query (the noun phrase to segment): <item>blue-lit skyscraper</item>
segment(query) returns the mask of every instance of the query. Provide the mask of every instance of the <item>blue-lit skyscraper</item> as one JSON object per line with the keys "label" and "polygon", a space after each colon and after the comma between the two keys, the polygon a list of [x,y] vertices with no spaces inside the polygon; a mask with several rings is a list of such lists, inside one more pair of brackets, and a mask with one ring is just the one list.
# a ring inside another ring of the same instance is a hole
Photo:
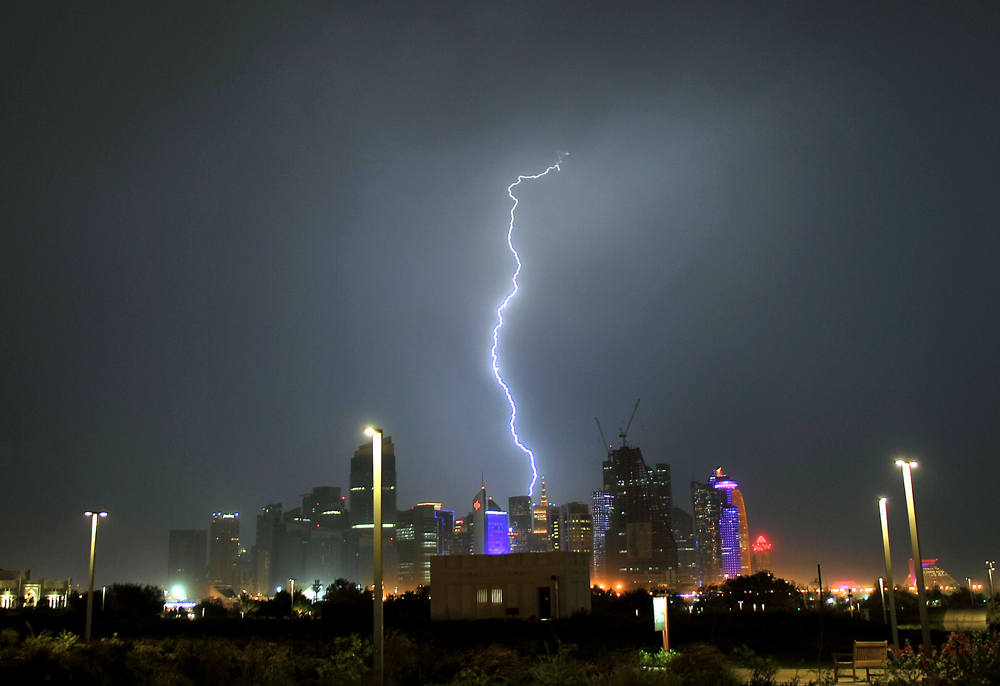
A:
{"label": "blue-lit skyscraper", "polygon": [[746,516],[742,496],[735,481],[728,479],[719,466],[710,476],[706,483],[692,482],[692,492],[699,577],[702,584],[707,585],[749,572],[749,551],[746,539]]}
{"label": "blue-lit skyscraper", "polygon": [[484,485],[473,500],[472,529],[474,539],[473,554],[480,554],[497,555],[510,553],[510,543],[507,512],[503,511],[492,498],[487,497]]}

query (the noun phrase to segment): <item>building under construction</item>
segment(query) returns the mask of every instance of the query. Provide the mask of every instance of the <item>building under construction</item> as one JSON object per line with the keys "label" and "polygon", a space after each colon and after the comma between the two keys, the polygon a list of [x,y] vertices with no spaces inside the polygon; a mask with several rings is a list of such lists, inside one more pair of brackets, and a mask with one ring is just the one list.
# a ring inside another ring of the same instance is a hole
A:
{"label": "building under construction", "polygon": [[600,582],[610,585],[621,584],[625,587],[670,587],[675,585],[675,574],[677,566],[677,552],[671,526],[672,490],[669,464],[658,463],[651,467],[646,464],[639,448],[628,444],[626,437],[632,418],[620,434],[621,446],[614,450],[606,442],[608,458],[603,464],[603,496],[610,496],[611,510],[606,529],[603,533],[604,550],[600,556],[604,568],[595,570]]}

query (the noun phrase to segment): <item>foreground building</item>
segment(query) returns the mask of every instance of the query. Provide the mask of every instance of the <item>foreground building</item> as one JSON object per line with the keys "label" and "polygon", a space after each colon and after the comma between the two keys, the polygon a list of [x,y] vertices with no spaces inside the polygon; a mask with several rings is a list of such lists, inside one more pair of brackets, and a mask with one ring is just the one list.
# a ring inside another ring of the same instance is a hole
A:
{"label": "foreground building", "polygon": [[432,557],[431,562],[431,620],[481,619],[498,618],[540,620],[557,619],[581,612],[589,612],[591,608],[590,571],[590,556],[585,553],[563,552],[497,555],[459,555]]}

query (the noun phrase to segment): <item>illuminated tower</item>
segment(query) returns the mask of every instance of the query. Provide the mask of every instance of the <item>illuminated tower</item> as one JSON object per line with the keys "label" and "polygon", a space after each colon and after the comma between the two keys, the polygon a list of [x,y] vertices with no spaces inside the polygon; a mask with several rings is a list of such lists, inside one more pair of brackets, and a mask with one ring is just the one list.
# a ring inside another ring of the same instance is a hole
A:
{"label": "illuminated tower", "polygon": [[446,519],[436,516],[441,509],[441,503],[422,503],[408,510],[399,511],[396,532],[396,540],[399,562],[399,585],[401,590],[414,590],[417,586],[430,584],[430,556],[444,554],[444,546]]}
{"label": "illuminated tower", "polygon": [[755,571],[771,571],[771,551],[772,545],[764,536],[760,534],[753,545],[753,563]]}
{"label": "illuminated tower", "polygon": [[545,476],[541,475],[541,485],[540,500],[538,504],[534,506],[533,513],[533,533],[548,535],[548,526],[547,522],[548,516],[548,504],[546,492]]}
{"label": "illuminated tower", "polygon": [[722,576],[722,567],[720,525],[720,516],[723,505],[718,492],[712,486],[692,480],[691,484],[693,511],[695,548],[697,561],[697,577],[700,585],[707,586],[718,582]]}
{"label": "illuminated tower", "polygon": [[473,514],[472,512],[474,541],[473,554],[497,555],[510,553],[510,541],[507,515],[493,499],[487,497],[484,485],[473,500]]}
{"label": "illuminated tower", "polygon": [[559,506],[560,534],[560,541],[559,550],[570,552],[579,552],[592,553],[593,547],[593,536],[592,517],[589,506],[584,503],[572,502]]}
{"label": "illuminated tower", "polygon": [[746,512],[744,500],[741,491],[737,489],[733,489],[732,494],[732,501],[738,512],[738,528],[741,569],[740,574],[746,576],[751,575],[751,559],[750,544]]}
{"label": "illuminated tower", "polygon": [[610,525],[610,520],[613,502],[613,497],[609,492],[601,490],[592,492],[591,510],[593,538],[593,578],[595,583],[606,580],[607,568],[606,547],[607,543],[606,534]]}
{"label": "illuminated tower", "polygon": [[215,512],[213,516],[210,529],[210,535],[211,543],[209,557],[209,582],[216,587],[233,585],[236,564],[239,551],[239,513],[227,513]]}
{"label": "illuminated tower", "polygon": [[531,539],[533,532],[533,525],[532,518],[533,510],[530,496],[525,495],[521,496],[513,496],[508,499],[509,524],[511,531],[511,553],[531,552]]}
{"label": "illuminated tower", "polygon": [[737,489],[738,483],[727,478],[720,466],[711,475],[706,483],[691,482],[694,511],[696,542],[700,582],[704,585],[716,583],[724,579],[742,575],[749,570],[749,538],[746,527],[746,517],[742,496]]}

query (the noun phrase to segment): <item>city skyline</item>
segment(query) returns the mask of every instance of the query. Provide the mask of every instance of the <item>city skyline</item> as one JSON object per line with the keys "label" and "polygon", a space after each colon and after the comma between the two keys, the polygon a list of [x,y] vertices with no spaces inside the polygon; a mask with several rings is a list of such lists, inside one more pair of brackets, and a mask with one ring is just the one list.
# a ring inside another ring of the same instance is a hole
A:
{"label": "city skyline", "polygon": [[387,14],[372,4],[138,6],[127,12],[28,3],[5,9],[5,68],[0,76],[5,230],[0,375],[0,566],[80,581],[87,575],[88,509],[106,510],[98,540],[97,578],[138,581],[163,575],[169,530],[206,530],[211,512],[241,513],[241,535],[269,503],[295,509],[315,484],[349,489],[350,462],[366,425],[380,426],[397,441],[397,506],[439,501],[461,518],[483,481],[500,507],[527,490],[531,465],[510,439],[508,406],[491,369],[492,326],[511,282],[509,185],[562,159],[559,171],[517,186],[518,295],[505,310],[497,364],[517,398],[518,434],[534,453],[553,503],[591,502],[606,449],[593,420],[596,415],[615,446],[637,398],[643,398],[627,436],[649,465],[670,464],[675,504],[690,512],[684,487],[720,464],[737,477],[749,511],[748,537],[772,541],[775,572],[807,584],[821,563],[825,579],[876,575],[882,563],[877,501],[886,495],[896,564],[908,537],[897,457],[911,459],[922,550],[958,578],[977,576],[1000,547],[989,485],[1000,479],[1000,357],[997,177],[996,16],[989,5],[908,7],[898,13],[867,5],[734,3],[709,8],[693,5],[582,6],[560,0],[507,6],[471,2],[439,15],[415,4]]}

